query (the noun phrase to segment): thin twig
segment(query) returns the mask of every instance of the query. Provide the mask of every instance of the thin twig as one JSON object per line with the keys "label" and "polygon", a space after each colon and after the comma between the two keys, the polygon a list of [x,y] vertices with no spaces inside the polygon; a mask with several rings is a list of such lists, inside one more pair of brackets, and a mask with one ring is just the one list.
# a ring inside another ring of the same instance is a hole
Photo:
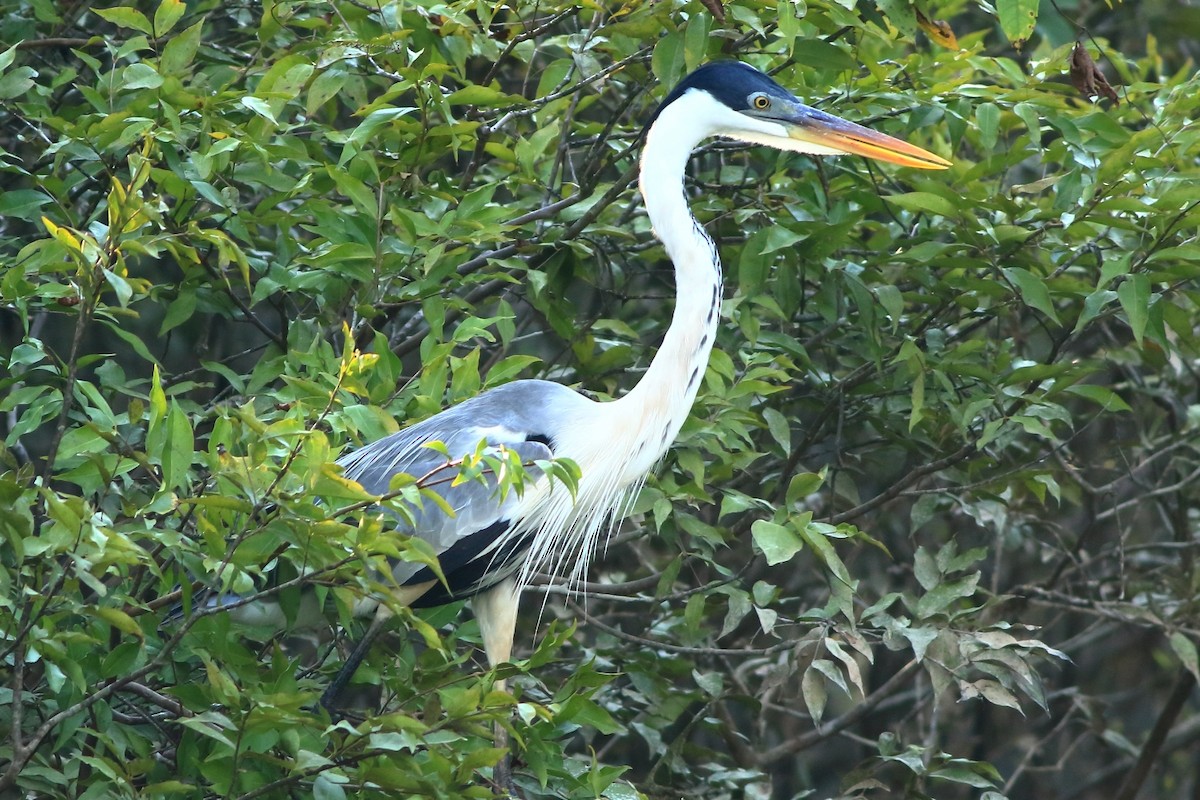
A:
{"label": "thin twig", "polygon": [[892,676],[882,685],[856,705],[848,712],[813,731],[786,741],[759,754],[758,765],[766,765],[813,746],[864,718],[884,700],[894,693],[916,673],[920,662],[914,658]]}

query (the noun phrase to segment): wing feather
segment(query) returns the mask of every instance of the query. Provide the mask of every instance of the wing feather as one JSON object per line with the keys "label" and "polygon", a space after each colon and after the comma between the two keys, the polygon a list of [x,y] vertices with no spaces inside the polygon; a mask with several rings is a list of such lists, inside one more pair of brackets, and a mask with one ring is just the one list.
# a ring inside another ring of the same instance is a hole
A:
{"label": "wing feather", "polygon": [[[482,480],[454,481],[459,471],[452,461],[475,454],[483,441],[486,452],[500,454],[501,446],[517,453],[526,468],[526,483],[541,476],[533,462],[553,458],[556,427],[564,423],[562,410],[574,410],[592,402],[559,384],[542,381],[519,381],[493,389],[401,431],[350,452],[338,460],[346,477],[359,482],[370,494],[386,494],[395,475],[406,473],[419,479],[430,475],[429,488],[438,493],[455,513],[450,515],[432,501],[413,509],[414,525],[398,522],[396,529],[428,541],[437,553],[451,590],[447,597],[445,587],[436,587],[419,605],[431,605],[476,593],[518,570],[529,544],[527,535],[512,535],[521,497],[514,490],[501,497],[495,475]],[[393,579],[402,585],[432,580],[433,572],[417,563],[399,562],[393,566]],[[444,453],[428,446],[439,441],[451,458],[449,463]]]}

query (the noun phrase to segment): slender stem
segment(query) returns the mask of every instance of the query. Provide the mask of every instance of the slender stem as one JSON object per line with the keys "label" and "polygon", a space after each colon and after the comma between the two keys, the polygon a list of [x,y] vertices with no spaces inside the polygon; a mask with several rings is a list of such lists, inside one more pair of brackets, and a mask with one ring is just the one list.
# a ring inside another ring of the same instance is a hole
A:
{"label": "slender stem", "polygon": [[88,299],[81,306],[74,331],[66,365],[67,369],[66,381],[62,391],[62,405],[58,420],[42,471],[43,485],[48,486],[53,472],[53,465],[70,421],[70,415],[73,405],[74,390],[77,382],[79,369],[78,362],[84,336],[93,318],[95,308],[104,284],[98,279],[99,284]]}

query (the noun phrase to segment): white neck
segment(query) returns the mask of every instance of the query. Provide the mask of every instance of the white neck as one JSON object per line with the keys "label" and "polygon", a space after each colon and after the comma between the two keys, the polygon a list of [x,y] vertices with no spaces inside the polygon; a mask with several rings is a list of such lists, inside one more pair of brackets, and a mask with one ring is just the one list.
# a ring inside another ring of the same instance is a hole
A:
{"label": "white neck", "polygon": [[685,169],[693,149],[700,141],[722,131],[702,122],[714,118],[710,105],[717,105],[706,93],[692,92],[665,107],[649,130],[641,158],[640,187],[654,232],[662,242],[675,267],[676,301],[671,324],[657,353],[636,387],[613,404],[625,420],[635,421],[627,428],[641,446],[626,461],[626,475],[639,479],[657,462],[675,439],[692,406],[712,351],[719,314],[722,274],[715,245],[691,214],[683,190]]}
{"label": "white neck", "polygon": [[[674,440],[687,417],[702,380],[714,342],[721,299],[721,272],[716,247],[690,213],[683,191],[684,172],[694,146],[711,135],[742,135],[754,121],[740,116],[705,92],[689,91],[664,107],[650,129],[642,152],[640,186],[653,228],[675,267],[676,301],[671,323],[658,352],[638,384],[624,396],[610,403],[584,404],[577,419],[562,428],[556,439],[556,454],[574,459],[584,470],[576,495],[559,490],[545,503],[545,496],[527,492],[523,530],[538,531],[520,580],[525,584],[537,568],[558,572],[574,553],[583,553],[569,570],[569,580],[581,580],[602,533],[624,514],[643,480]],[[750,132],[770,134],[773,129],[764,123]]]}

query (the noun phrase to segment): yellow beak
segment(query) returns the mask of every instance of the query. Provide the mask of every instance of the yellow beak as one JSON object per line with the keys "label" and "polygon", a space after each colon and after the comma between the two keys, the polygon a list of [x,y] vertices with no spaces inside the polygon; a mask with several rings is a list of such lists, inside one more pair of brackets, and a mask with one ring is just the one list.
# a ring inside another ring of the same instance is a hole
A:
{"label": "yellow beak", "polygon": [[856,155],[918,169],[945,169],[952,166],[951,162],[919,147],[796,102],[794,107],[777,119],[787,128],[789,137],[834,152]]}

